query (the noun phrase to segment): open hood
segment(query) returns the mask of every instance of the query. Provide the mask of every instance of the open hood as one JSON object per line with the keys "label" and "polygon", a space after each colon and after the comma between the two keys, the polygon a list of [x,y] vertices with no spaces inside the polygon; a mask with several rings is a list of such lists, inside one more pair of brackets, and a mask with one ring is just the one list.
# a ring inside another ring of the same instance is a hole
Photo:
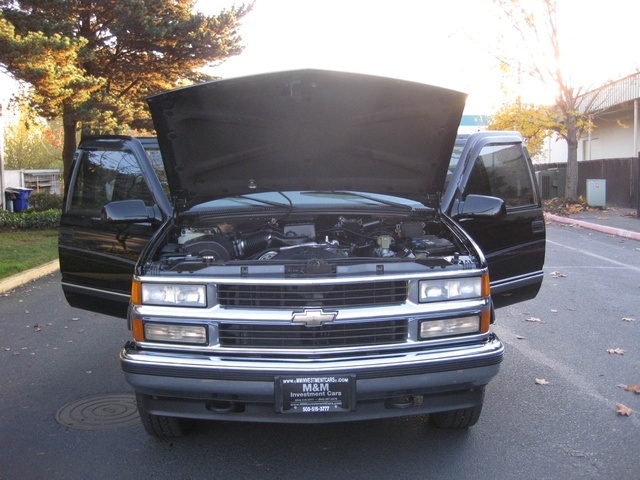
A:
{"label": "open hood", "polygon": [[428,85],[374,76],[319,70],[298,70],[213,81],[152,96],[148,100],[172,193],[186,207],[211,199],[260,191],[325,190],[352,190],[418,198],[441,192],[467,94]]}

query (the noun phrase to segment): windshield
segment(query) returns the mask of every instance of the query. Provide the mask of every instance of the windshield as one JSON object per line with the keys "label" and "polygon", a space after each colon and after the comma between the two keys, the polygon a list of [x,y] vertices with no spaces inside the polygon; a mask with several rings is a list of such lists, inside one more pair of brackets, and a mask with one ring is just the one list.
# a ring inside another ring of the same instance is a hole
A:
{"label": "windshield", "polygon": [[446,191],[454,173],[459,161],[463,151],[466,142],[456,142],[452,152],[446,176],[445,183],[443,191]]}
{"label": "windshield", "polygon": [[294,207],[300,209],[316,209],[372,208],[389,207],[398,209],[432,210],[417,201],[391,196],[360,192],[336,191],[290,191],[286,192],[262,192],[251,194],[234,196],[208,201],[197,205],[188,210],[185,214],[194,215],[218,210],[270,209],[282,209],[289,210]]}

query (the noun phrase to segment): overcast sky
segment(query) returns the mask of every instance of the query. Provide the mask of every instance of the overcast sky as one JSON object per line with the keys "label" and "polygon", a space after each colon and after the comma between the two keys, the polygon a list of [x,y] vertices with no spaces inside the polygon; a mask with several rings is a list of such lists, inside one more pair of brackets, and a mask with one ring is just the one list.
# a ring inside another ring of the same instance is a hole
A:
{"label": "overcast sky", "polygon": [[[469,94],[466,114],[492,114],[505,99],[503,85],[508,88],[512,100],[516,89],[526,102],[553,102],[553,91],[521,79],[520,86],[501,72],[495,59],[496,50],[509,45],[510,28],[499,22],[497,8],[491,0],[256,0],[254,10],[245,17],[241,30],[245,52],[210,70],[213,74],[224,77],[297,68],[322,68],[369,73],[418,81],[463,91]],[[577,85],[597,86],[608,79],[616,79],[634,73],[640,61],[637,45],[637,2],[632,0],[614,0],[587,2],[580,0],[559,0],[558,22],[567,73]],[[206,13],[215,13],[238,2],[230,0],[198,0],[198,7]],[[10,87],[0,79],[0,99],[9,97]]]}
{"label": "overcast sky", "polygon": [[[513,79],[508,81],[498,67],[495,55],[497,49],[506,47],[512,30],[499,21],[498,7],[490,0],[257,0],[254,9],[245,19],[241,30],[246,48],[242,55],[230,59],[212,72],[223,77],[303,67],[325,68],[370,73],[425,82],[459,90],[469,93],[467,113],[492,113],[504,100],[503,83],[512,91],[518,88]],[[609,79],[616,79],[635,72],[635,66],[640,64],[637,45],[637,2],[630,0],[614,0],[590,2],[579,0],[558,0],[558,21],[564,63],[575,84],[596,86]],[[552,102],[554,92],[522,79],[519,93],[525,101]],[[215,13],[226,6],[242,2],[199,0],[198,5],[207,13]]]}

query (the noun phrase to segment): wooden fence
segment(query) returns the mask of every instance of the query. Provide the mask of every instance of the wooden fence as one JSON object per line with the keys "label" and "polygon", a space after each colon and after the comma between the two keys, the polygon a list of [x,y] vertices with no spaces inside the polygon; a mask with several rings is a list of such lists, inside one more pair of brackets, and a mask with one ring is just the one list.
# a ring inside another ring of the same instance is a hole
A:
{"label": "wooden fence", "polygon": [[[578,162],[578,195],[586,197],[586,185],[588,179],[606,179],[606,201],[607,205],[629,208],[636,208],[640,210],[639,188],[640,180],[640,158],[620,158],[583,161]],[[534,164],[534,170],[539,171],[558,169],[566,169],[566,163],[553,163],[551,164]]]}

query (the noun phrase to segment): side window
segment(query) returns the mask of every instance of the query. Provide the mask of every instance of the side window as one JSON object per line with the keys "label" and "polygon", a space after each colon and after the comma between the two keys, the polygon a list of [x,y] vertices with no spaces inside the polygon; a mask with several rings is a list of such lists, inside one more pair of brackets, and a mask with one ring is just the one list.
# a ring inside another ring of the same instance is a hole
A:
{"label": "side window", "polygon": [[140,199],[150,206],[154,203],[137,161],[131,153],[115,150],[86,150],[81,153],[80,168],[77,174],[70,205],[68,211],[99,215],[103,205],[112,201],[132,199]]}
{"label": "side window", "polygon": [[528,205],[536,203],[535,195],[527,160],[522,149],[519,145],[486,145],[482,150],[476,160],[465,188],[464,196],[471,194],[487,195],[502,198],[507,207],[514,207]]}

